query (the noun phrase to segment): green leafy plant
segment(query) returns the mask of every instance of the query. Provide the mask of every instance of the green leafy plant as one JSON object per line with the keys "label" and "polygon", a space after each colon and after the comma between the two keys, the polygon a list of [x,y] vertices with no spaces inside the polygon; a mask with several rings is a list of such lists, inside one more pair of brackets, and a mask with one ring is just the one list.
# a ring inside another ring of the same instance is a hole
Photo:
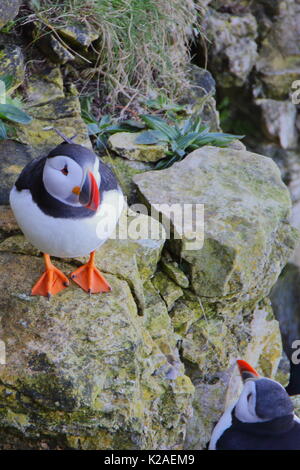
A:
{"label": "green leafy plant", "polygon": [[186,112],[185,106],[174,103],[172,100],[162,93],[155,98],[146,100],[144,103],[148,108],[162,112],[184,113]]}
{"label": "green leafy plant", "polygon": [[245,136],[240,135],[236,135],[218,132],[210,132],[208,126],[201,125],[201,117],[196,117],[178,121],[175,116],[173,122],[169,124],[166,120],[159,116],[143,114],[139,115],[140,121],[131,120],[119,121],[119,122],[110,115],[104,115],[100,119],[96,119],[93,114],[91,109],[92,105],[92,97],[81,98],[82,116],[87,125],[89,134],[96,137],[95,143],[98,150],[105,150],[107,147],[107,141],[110,135],[120,132],[139,132],[135,140],[135,144],[148,145],[167,144],[168,148],[165,158],[161,160],[156,164],[155,169],[162,169],[171,166],[174,162],[182,160],[188,153],[205,145],[211,145],[221,147],[225,147],[234,140]]}
{"label": "green leafy plant", "polygon": [[149,129],[140,133],[134,141],[138,144],[151,145],[163,143],[168,143],[167,157],[159,161],[155,168],[160,169],[167,168],[177,161],[181,160],[190,152],[205,145],[211,145],[219,147],[225,147],[234,140],[242,138],[244,136],[223,133],[219,132],[210,132],[208,126],[201,126],[201,118],[191,118],[178,123],[170,124],[160,117],[151,115],[141,115],[140,117]]}
{"label": "green leafy plant", "polygon": [[[0,104],[0,140],[7,139],[8,137],[9,123],[27,124],[31,122],[32,118],[26,113],[21,109],[21,102],[15,99],[12,99],[8,94],[12,86],[13,80],[13,76],[0,76],[0,83],[2,82],[4,85],[4,92],[1,97]],[[5,103],[1,103],[2,100],[6,102]]]}
{"label": "green leafy plant", "polygon": [[118,132],[137,132],[146,127],[141,121],[128,120],[119,122],[110,115],[105,115],[97,119],[92,113],[91,106],[92,108],[92,97],[83,97],[81,100],[81,112],[83,119],[87,125],[89,135],[96,137],[95,143],[97,150],[103,151],[107,149],[107,141],[110,135],[114,134]]}

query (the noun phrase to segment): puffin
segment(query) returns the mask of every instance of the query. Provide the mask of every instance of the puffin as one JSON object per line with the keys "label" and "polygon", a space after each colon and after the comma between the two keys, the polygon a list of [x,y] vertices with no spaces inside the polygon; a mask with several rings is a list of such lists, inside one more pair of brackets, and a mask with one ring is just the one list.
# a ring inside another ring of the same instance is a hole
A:
{"label": "puffin", "polygon": [[10,205],[19,226],[28,241],[44,254],[45,271],[31,290],[31,295],[50,297],[65,289],[69,284],[69,279],[65,274],[52,264],[51,256],[62,258],[73,258],[89,255],[89,261],[74,271],[69,277],[89,294],[109,292],[112,288],[95,265],[95,251],[107,240],[114,230],[123,208],[124,198],[121,188],[115,176],[108,166],[104,164],[94,152],[81,145],[74,143],[73,138],[69,138],[58,132],[65,139],[47,155],[33,160],[27,164],[20,174],[10,193]]}
{"label": "puffin", "polygon": [[238,360],[237,364],[244,384],[242,392],[237,402],[227,409],[213,430],[208,450],[300,450],[300,420],[294,413],[294,407],[290,397],[282,385],[274,380],[260,376],[255,369],[244,360]]}

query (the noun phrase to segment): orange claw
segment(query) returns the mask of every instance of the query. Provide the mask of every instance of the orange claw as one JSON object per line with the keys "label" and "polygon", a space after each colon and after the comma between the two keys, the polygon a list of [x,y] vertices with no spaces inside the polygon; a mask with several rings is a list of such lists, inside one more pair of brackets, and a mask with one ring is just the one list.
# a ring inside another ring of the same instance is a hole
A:
{"label": "orange claw", "polygon": [[111,287],[102,275],[100,271],[96,267],[94,263],[95,251],[91,252],[89,261],[84,265],[80,267],[71,274],[71,278],[84,290],[91,294],[94,293],[107,292],[111,291]]}
{"label": "orange claw", "polygon": [[48,254],[44,254],[44,260],[46,269],[45,271],[37,282],[32,288],[31,295],[36,295],[45,296],[49,298],[67,287],[69,284],[68,278],[57,268],[53,265]]}

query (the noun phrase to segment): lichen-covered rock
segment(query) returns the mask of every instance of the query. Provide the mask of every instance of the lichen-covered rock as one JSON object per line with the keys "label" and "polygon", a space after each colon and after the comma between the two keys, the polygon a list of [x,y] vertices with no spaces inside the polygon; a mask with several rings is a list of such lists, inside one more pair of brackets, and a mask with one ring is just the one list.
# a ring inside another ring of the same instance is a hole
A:
{"label": "lichen-covered rock", "polygon": [[6,44],[3,38],[0,39],[0,76],[12,76],[12,81],[10,89],[8,90],[10,94],[23,83],[25,75],[24,57],[21,49],[19,46],[12,44]]}
{"label": "lichen-covered rock", "polygon": [[[57,145],[62,142],[62,138],[53,131],[51,127],[55,127],[68,137],[76,136],[75,142],[87,147],[91,147],[91,143],[88,135],[86,126],[82,119],[79,98],[76,96],[66,96],[68,97],[57,98],[40,105],[35,105],[31,104],[26,107],[26,111],[33,119],[28,125],[17,128],[17,135],[19,140],[31,147],[31,152],[33,157],[37,157],[45,155]],[[44,98],[35,95],[39,100]]]}
{"label": "lichen-covered rock", "polygon": [[173,260],[171,256],[166,252],[165,252],[163,257],[161,259],[160,264],[162,268],[162,269],[169,277],[170,278],[177,283],[180,287],[185,288],[189,287],[189,280],[188,278],[180,268],[177,262]]}
{"label": "lichen-covered rock", "polygon": [[64,64],[75,59],[74,51],[62,40],[58,39],[49,29],[44,26],[40,26],[40,24],[36,23],[35,24],[33,32],[33,37],[36,45],[40,50],[52,63],[57,64]]}
{"label": "lichen-covered rock", "polygon": [[152,145],[137,144],[136,139],[139,133],[119,132],[109,137],[108,143],[111,149],[112,150],[122,157],[130,160],[134,160],[146,162],[155,162],[165,157],[165,154],[167,150],[166,144]]}
{"label": "lichen-covered rock", "polygon": [[134,175],[153,169],[153,167],[151,163],[136,161],[110,154],[108,156],[107,154],[100,157],[115,173],[122,188],[123,192],[126,196],[129,204],[136,202],[137,199],[136,194],[136,187],[133,182],[132,179]]}
{"label": "lichen-covered rock", "polygon": [[26,91],[29,105],[39,106],[40,105],[45,104],[56,99],[64,97],[64,88],[63,79],[61,71],[58,67],[51,67],[48,65],[43,68],[42,73],[32,75],[28,81],[27,87]]}
{"label": "lichen-covered rock", "polygon": [[276,4],[277,10],[269,32],[263,41],[262,44],[256,66],[263,84],[265,92],[269,98],[284,100],[288,98],[291,88],[292,81],[299,79],[300,65],[300,33],[299,29],[300,13],[300,6],[297,1],[285,0],[271,3]]}
{"label": "lichen-covered rock", "polygon": [[[288,191],[281,180],[279,170],[271,159],[250,152],[210,147],[204,147],[193,152],[182,161],[165,170],[145,173],[135,176],[134,180],[143,199],[161,214],[163,223],[170,226],[177,235],[181,233],[182,239],[169,241],[169,249],[187,263],[193,289],[201,296],[213,298],[229,296],[240,298],[249,296],[259,298],[267,294],[271,286],[276,280],[295,244],[295,233],[287,223],[287,218],[290,214],[291,203]],[[198,219],[198,229],[194,230],[194,237],[200,243],[205,233],[203,249],[195,249],[187,226],[182,226],[182,217],[173,216],[169,204],[176,204],[179,216],[183,213],[187,204],[204,205],[205,220]]]}
{"label": "lichen-covered rock", "polygon": [[187,113],[193,115],[194,117],[198,115],[201,116],[202,124],[208,126],[212,132],[220,129],[219,115],[216,109],[216,104],[214,96],[216,91],[216,84],[213,77],[209,71],[192,64],[188,70],[188,77],[190,82],[190,86],[182,92],[182,93],[178,103],[184,106]]}
{"label": "lichen-covered rock", "polygon": [[0,10],[0,29],[4,27],[8,22],[14,20],[14,19],[17,15],[21,4],[21,0],[3,0],[1,1]]}
{"label": "lichen-covered rock", "polygon": [[270,99],[257,99],[256,104],[262,109],[262,118],[263,126],[267,136],[272,140],[277,140],[282,148],[287,149],[294,149],[297,145],[298,137],[296,127],[297,108],[291,101],[281,101]]}
{"label": "lichen-covered rock", "polygon": [[171,280],[162,272],[158,272],[154,277],[152,282],[154,286],[160,293],[162,297],[166,304],[168,311],[172,309],[175,303],[183,294],[183,292],[181,288]]}
{"label": "lichen-covered rock", "polygon": [[[214,425],[227,405],[238,397],[241,382],[234,366],[236,359],[243,357],[269,377],[274,377],[281,355],[281,341],[278,323],[274,318],[269,301],[266,297],[291,253],[298,236],[286,221],[290,212],[291,202],[287,189],[281,181],[279,170],[271,159],[242,150],[205,147],[192,153],[181,162],[175,164],[169,169],[137,175],[134,179],[142,199],[155,208],[166,228],[171,225],[171,233],[182,234],[182,240],[172,239],[168,241],[168,250],[183,263],[185,274],[189,274],[191,288],[185,288],[170,312],[172,324],[181,344],[181,355],[186,367],[186,372],[193,382],[196,388],[193,404],[193,415],[187,426],[186,449],[202,449],[207,445]],[[190,234],[186,240],[181,218],[176,217],[176,212],[170,212],[167,206],[184,208],[184,204],[204,204],[204,226],[200,222],[193,238],[199,241],[204,230],[203,246],[189,251]],[[168,286],[158,283],[161,296],[168,294]]]}
{"label": "lichen-covered rock", "polygon": [[66,25],[63,27],[58,27],[57,32],[68,42],[77,47],[82,47],[86,48],[90,46],[92,42],[99,38],[99,31],[92,30],[91,26],[87,22],[86,26],[80,25],[81,26],[75,25]]}
{"label": "lichen-covered rock", "polygon": [[[22,235],[9,237],[0,244],[1,271],[0,275],[1,293],[0,337],[6,346],[6,366],[1,366],[0,391],[0,426],[1,448],[100,449],[167,449],[182,449],[187,418],[191,415],[191,400],[194,388],[185,372],[176,347],[176,337],[165,304],[148,279],[154,272],[164,240],[109,240],[97,254],[97,263],[104,272],[113,289],[111,294],[89,296],[74,284],[48,302],[45,298],[29,297],[30,288],[42,270],[42,260],[36,257],[37,253],[24,239]],[[145,281],[145,295],[144,316],[138,316],[139,294]],[[75,262],[55,260],[55,264],[66,273],[72,272]],[[134,214],[129,210],[128,220],[121,222],[123,229],[129,230]],[[147,216],[140,214],[137,219],[147,229]]]}
{"label": "lichen-covered rock", "polygon": [[0,204],[8,204],[9,200],[9,193],[18,176],[22,170],[24,166],[30,162],[32,158],[31,153],[30,147],[24,145],[13,140],[0,140],[0,182],[1,180],[0,189]]}
{"label": "lichen-covered rock", "polygon": [[0,241],[4,240],[6,238],[10,235],[11,235],[15,234],[19,232],[19,228],[11,210],[7,205],[0,205]]}
{"label": "lichen-covered rock", "polygon": [[257,25],[255,17],[250,13],[240,16],[217,12],[210,9],[204,19],[203,27],[208,37],[212,42],[212,47],[210,48],[211,56],[210,65],[214,72],[215,77],[220,79],[221,86],[225,88],[232,86],[240,86],[244,84],[257,59],[257,45],[255,40],[257,35]]}

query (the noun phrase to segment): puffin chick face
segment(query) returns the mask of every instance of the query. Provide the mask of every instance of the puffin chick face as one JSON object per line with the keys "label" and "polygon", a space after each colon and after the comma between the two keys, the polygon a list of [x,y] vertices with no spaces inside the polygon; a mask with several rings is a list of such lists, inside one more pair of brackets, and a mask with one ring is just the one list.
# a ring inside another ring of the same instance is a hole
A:
{"label": "puffin chick face", "polygon": [[100,202],[98,183],[93,173],[93,168],[84,168],[71,157],[64,155],[57,155],[46,159],[43,174],[43,183],[48,193],[53,197],[65,204],[76,207],[84,206],[93,210],[97,210]]}

